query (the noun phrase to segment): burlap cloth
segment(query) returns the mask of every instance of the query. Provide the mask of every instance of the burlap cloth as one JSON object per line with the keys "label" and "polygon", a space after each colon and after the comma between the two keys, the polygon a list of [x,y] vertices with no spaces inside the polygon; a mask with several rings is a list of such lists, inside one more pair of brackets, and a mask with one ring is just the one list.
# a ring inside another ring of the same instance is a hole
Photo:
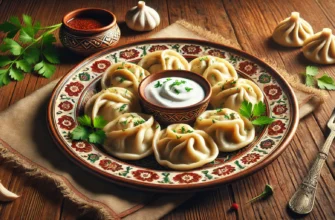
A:
{"label": "burlap cloth", "polygon": [[[33,177],[39,177],[38,182],[49,184],[55,184],[64,196],[72,201],[84,210],[96,210],[99,218],[112,219],[128,218],[131,219],[156,219],[161,217],[191,197],[193,194],[169,194],[151,193],[139,191],[115,185],[96,177],[69,161],[54,143],[47,129],[46,113],[47,105],[52,91],[58,80],[52,82],[11,106],[0,114],[0,155],[2,161],[10,162],[25,170],[24,174]],[[226,44],[239,48],[239,45],[234,45],[222,36],[207,31],[199,27],[194,26],[184,21],[178,21],[152,36],[153,37],[168,37],[204,39]],[[302,117],[314,110],[323,101],[324,97],[322,93],[318,90],[306,87],[300,84],[298,80],[290,75],[285,71],[279,69],[279,72],[288,80],[295,91],[299,101],[300,115]]]}

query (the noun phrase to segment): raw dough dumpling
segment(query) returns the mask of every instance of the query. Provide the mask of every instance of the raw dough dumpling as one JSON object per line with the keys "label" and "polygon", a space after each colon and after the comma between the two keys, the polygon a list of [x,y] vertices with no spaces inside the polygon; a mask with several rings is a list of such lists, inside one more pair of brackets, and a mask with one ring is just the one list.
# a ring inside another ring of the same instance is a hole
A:
{"label": "raw dough dumpling", "polygon": [[322,31],[317,33],[311,37],[306,40],[303,47],[303,53],[306,58],[313,62],[321,64],[334,64],[335,62],[335,37],[332,33],[332,30],[328,28],[324,28]]}
{"label": "raw dough dumpling", "polygon": [[224,81],[234,79],[236,80],[238,77],[237,73],[233,66],[227,61],[224,59],[208,55],[208,56],[199,57],[194,59],[190,62],[190,71],[194,72],[201,75],[209,81],[212,86],[221,81]]}
{"label": "raw dough dumpling", "polygon": [[106,72],[103,75],[101,81],[101,85],[103,89],[111,87],[120,87],[128,89],[136,95],[137,95],[139,83],[147,76],[151,73],[145,70],[141,67],[135,64],[122,62],[114,64],[112,66],[108,68]]}
{"label": "raw dough dumpling", "polygon": [[292,47],[299,47],[303,46],[305,40],[312,35],[314,34],[313,29],[309,23],[300,17],[300,14],[297,12],[292,12],[291,16],[281,21],[275,29],[273,33],[272,37],[274,41],[283,46]]}
{"label": "raw dough dumpling", "polygon": [[225,82],[220,82],[215,85],[212,89],[212,94],[210,102],[214,108],[229,108],[238,112],[241,104],[244,100],[250,102],[254,104],[258,103],[259,101],[263,101],[264,97],[262,92],[258,86],[250,80],[240,78],[236,80],[232,80]]}
{"label": "raw dough dumpling", "polygon": [[106,135],[106,139],[103,145],[104,149],[109,153],[118,158],[128,160],[139,160],[153,153],[152,146],[154,137],[160,130],[160,125],[154,120],[153,116],[148,115],[144,114],[130,113],[126,113],[121,115],[106,125],[103,130],[105,131]]}
{"label": "raw dough dumpling", "polygon": [[200,167],[208,163],[213,161],[218,155],[218,149],[215,143],[211,137],[203,131],[195,130],[190,126],[186,124],[172,124],[155,136],[153,146],[154,152],[157,162],[163,166],[168,167],[175,170],[188,170]]}
{"label": "raw dough dumpling", "polygon": [[102,116],[107,122],[111,121],[123,113],[140,111],[139,103],[137,97],[133,93],[126,89],[118,87],[112,87],[114,88],[109,88],[101,91],[93,96],[89,99],[85,106],[85,114],[93,118],[97,116]]}
{"label": "raw dough dumpling", "polygon": [[227,108],[212,110],[206,111],[200,115],[197,119],[195,123],[195,129],[203,130],[213,138],[217,145],[220,151],[224,152],[228,152],[235,151],[242,148],[246,146],[254,140],[255,134],[255,129],[251,122],[247,119],[240,116],[237,112]]}
{"label": "raw dough dumpling", "polygon": [[165,50],[161,51],[157,51],[150,53],[143,57],[141,61],[137,64],[140,66],[149,71],[151,74],[163,71],[164,70],[189,70],[189,64],[185,58],[177,52],[172,50]]}

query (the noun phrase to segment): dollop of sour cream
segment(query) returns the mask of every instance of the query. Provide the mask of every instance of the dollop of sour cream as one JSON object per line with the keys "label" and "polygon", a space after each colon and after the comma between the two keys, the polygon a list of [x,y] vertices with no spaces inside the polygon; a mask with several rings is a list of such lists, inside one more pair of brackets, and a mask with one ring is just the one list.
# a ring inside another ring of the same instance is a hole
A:
{"label": "dollop of sour cream", "polygon": [[144,92],[146,97],[151,103],[162,106],[171,108],[180,107],[184,107],[192,105],[197,103],[201,101],[205,98],[205,92],[203,88],[196,82],[190,79],[183,78],[179,77],[167,77],[165,78],[161,78],[151,82],[146,87]]}

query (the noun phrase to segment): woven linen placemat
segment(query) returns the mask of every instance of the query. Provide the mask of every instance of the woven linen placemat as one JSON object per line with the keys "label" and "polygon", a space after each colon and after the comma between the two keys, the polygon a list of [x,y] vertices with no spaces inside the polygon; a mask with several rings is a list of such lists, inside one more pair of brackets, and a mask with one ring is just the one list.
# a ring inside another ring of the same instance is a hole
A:
{"label": "woven linen placemat", "polygon": [[[14,104],[4,111],[0,113],[0,156],[2,161],[9,162],[19,168],[25,170],[24,175],[32,177],[38,177],[38,181],[49,184],[54,184],[64,196],[76,204],[83,210],[95,210],[98,214],[97,218],[112,219],[158,219],[191,197],[194,194],[172,194],[150,193],[131,189],[115,185],[101,179],[87,172],[67,159],[53,141],[48,131],[46,117],[47,106],[53,89],[58,81],[58,80],[52,82],[23,99]],[[222,36],[206,31],[200,27],[194,26],[184,21],[178,21],[152,36],[153,37],[167,37],[205,39],[237,47]],[[295,77],[290,76],[285,70],[278,70],[290,83],[296,92],[299,103],[301,117],[313,111],[324,99],[324,95],[317,90],[306,87],[298,83]]]}

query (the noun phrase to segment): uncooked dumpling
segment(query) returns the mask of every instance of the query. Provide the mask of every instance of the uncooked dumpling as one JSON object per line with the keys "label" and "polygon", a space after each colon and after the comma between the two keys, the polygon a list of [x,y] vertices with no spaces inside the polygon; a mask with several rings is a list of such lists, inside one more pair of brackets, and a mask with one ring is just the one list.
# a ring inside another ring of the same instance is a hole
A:
{"label": "uncooked dumpling", "polygon": [[194,59],[190,62],[190,69],[191,71],[201,75],[209,81],[212,86],[221,81],[224,81],[234,79],[236,80],[238,77],[237,73],[233,66],[227,61],[224,59],[208,55],[208,56],[199,57]]}
{"label": "uncooked dumpling", "polygon": [[204,131],[212,137],[216,143],[220,151],[224,152],[228,152],[235,151],[242,148],[246,146],[254,140],[255,134],[255,129],[251,122],[247,119],[240,116],[237,112],[227,108],[212,110],[206,111],[199,116],[196,121],[194,128]]}
{"label": "uncooked dumpling", "polygon": [[328,28],[324,28],[322,31],[317,33],[311,37],[306,40],[303,47],[303,53],[306,58],[313,62],[321,64],[334,64],[335,62],[335,37],[332,33],[332,30]]}
{"label": "uncooked dumpling", "polygon": [[155,134],[160,131],[160,127],[158,123],[154,120],[153,116],[148,115],[144,114],[130,113],[125,113],[116,118],[105,126],[103,130],[105,131],[106,135],[106,139],[103,145],[104,149],[109,153],[118,158],[128,160],[139,160],[153,153],[152,147],[153,141]]}
{"label": "uncooked dumpling", "polygon": [[210,102],[214,108],[229,108],[238,112],[241,104],[244,100],[255,104],[263,100],[264,97],[262,92],[258,86],[250,80],[239,78],[240,79],[217,83],[212,89],[212,94]]}
{"label": "uncooked dumpling", "polygon": [[145,70],[141,67],[135,64],[122,62],[114,64],[112,66],[108,68],[106,72],[103,75],[101,81],[101,85],[103,89],[111,87],[120,87],[128,89],[136,95],[137,95],[139,83],[147,76],[151,74]]}
{"label": "uncooked dumpling", "polygon": [[142,67],[146,70],[150,72],[151,74],[163,71],[164,70],[189,70],[189,64],[185,58],[177,52],[172,50],[165,50],[161,51],[156,51],[148,54],[142,58],[138,65]]}
{"label": "uncooked dumpling", "polygon": [[292,12],[291,16],[281,21],[275,29],[273,33],[272,37],[274,41],[283,46],[292,47],[299,47],[303,46],[305,40],[312,35],[314,34],[313,29],[309,23],[300,17],[300,14],[297,12]]}
{"label": "uncooked dumpling", "polygon": [[208,163],[213,161],[218,155],[218,149],[215,143],[211,137],[203,131],[199,130],[195,130],[190,126],[186,124],[172,124],[162,131],[155,136],[154,141],[153,147],[155,156],[157,162],[163,166],[168,167],[175,170],[188,170],[197,168],[202,166]]}
{"label": "uncooked dumpling", "polygon": [[85,106],[85,114],[93,118],[97,116],[102,116],[107,122],[111,121],[120,115],[127,112],[135,112],[140,111],[139,103],[137,97],[133,93],[128,90],[124,88],[117,87],[113,87],[102,91],[96,94],[89,99]]}

